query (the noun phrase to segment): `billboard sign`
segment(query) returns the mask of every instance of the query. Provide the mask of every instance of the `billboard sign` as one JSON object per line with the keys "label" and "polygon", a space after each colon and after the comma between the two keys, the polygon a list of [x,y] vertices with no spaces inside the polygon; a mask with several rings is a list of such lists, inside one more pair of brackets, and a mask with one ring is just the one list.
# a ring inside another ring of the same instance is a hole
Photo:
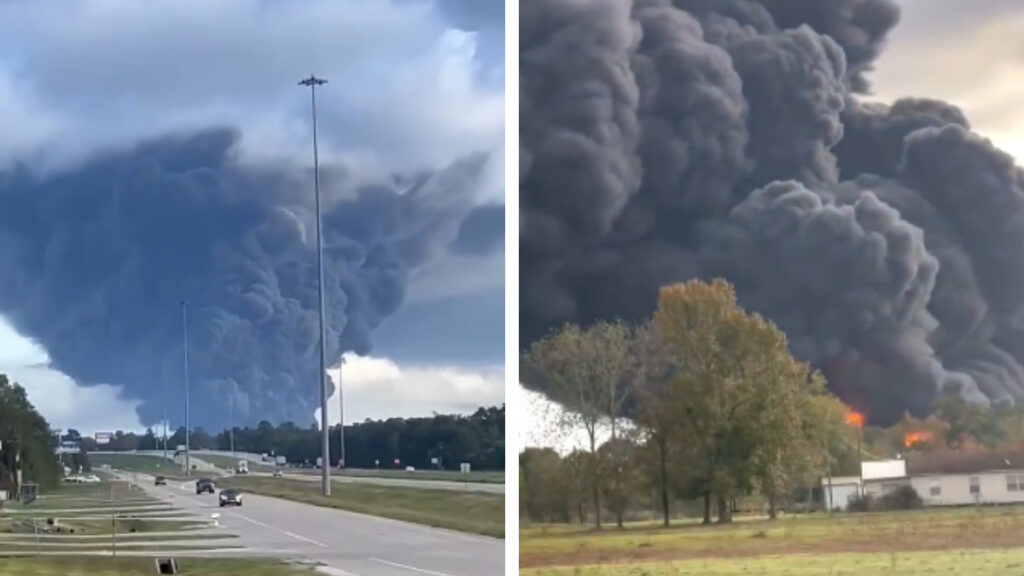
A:
{"label": "billboard sign", "polygon": [[97,445],[108,445],[110,442],[113,435],[110,433],[95,433],[95,440]]}

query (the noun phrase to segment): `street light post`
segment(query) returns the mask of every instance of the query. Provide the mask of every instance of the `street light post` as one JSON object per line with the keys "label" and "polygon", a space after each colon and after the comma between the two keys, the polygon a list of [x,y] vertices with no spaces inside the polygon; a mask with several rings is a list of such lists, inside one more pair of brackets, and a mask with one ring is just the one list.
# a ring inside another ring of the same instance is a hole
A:
{"label": "street light post", "polygon": [[345,458],[346,454],[345,445],[344,418],[344,407],[342,381],[345,359],[343,355],[339,365],[338,395],[339,403],[339,446],[340,453],[339,468],[345,467]]}
{"label": "street light post", "polygon": [[330,456],[327,399],[327,380],[325,348],[326,343],[323,251],[321,201],[319,183],[317,137],[316,110],[315,90],[317,86],[325,84],[326,80],[312,76],[300,81],[299,85],[311,87],[311,100],[313,135],[313,150],[316,222],[317,256],[319,309],[319,366],[322,450],[321,470],[322,492],[324,496],[331,496],[330,478]]}
{"label": "street light post", "polygon": [[184,374],[185,396],[185,456],[186,476],[187,480],[191,478],[190,449],[190,412],[189,389],[188,342],[187,313],[187,303],[183,300],[181,303],[184,350]]}

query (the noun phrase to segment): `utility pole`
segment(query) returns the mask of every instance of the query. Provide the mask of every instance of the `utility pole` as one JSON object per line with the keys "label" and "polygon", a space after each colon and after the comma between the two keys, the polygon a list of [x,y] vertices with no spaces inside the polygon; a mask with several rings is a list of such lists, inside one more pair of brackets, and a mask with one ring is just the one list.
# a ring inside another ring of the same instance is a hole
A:
{"label": "utility pole", "polygon": [[191,478],[190,450],[190,412],[189,389],[188,342],[187,313],[187,302],[182,299],[181,304],[182,314],[184,373],[185,401],[185,456],[186,476],[187,480]]}
{"label": "utility pole", "polygon": [[319,384],[320,388],[322,452],[321,470],[322,492],[324,496],[331,496],[330,476],[330,461],[329,428],[327,398],[327,371],[325,346],[326,342],[323,255],[322,220],[318,165],[315,87],[326,84],[326,80],[312,76],[300,81],[299,85],[310,86],[311,92],[315,200],[318,280],[319,312]]}
{"label": "utility pole", "polygon": [[230,434],[229,432],[230,449],[232,453],[232,457],[236,456],[235,455],[234,428],[235,430],[234,413],[234,404],[235,402],[234,391],[232,391],[232,395],[230,401]]}
{"label": "utility pole", "polygon": [[167,419],[167,414],[166,383],[162,380],[161,385],[162,407],[163,437],[163,460],[161,465],[167,465],[167,426],[168,428]]}
{"label": "utility pole", "polygon": [[343,397],[342,378],[345,362],[344,356],[342,356],[339,366],[338,395],[339,405],[339,441],[340,451],[339,468],[346,467],[345,453],[346,455],[345,446],[344,415],[344,404]]}

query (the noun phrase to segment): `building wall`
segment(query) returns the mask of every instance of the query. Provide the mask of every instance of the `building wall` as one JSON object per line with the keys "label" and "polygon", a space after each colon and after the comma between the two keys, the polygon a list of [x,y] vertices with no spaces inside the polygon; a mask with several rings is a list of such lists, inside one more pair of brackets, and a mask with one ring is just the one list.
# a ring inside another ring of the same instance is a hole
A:
{"label": "building wall", "polygon": [[904,486],[911,485],[911,480],[907,478],[888,478],[876,480],[865,481],[864,486],[864,493],[875,498],[879,498]]}
{"label": "building wall", "polygon": [[[831,492],[832,498],[831,509],[837,509],[846,510],[851,499],[857,496],[858,492],[858,484],[844,483],[839,484],[833,483],[831,487]],[[824,498],[827,506],[829,495],[829,487],[827,483],[823,483]]]}
{"label": "building wall", "polygon": [[[1024,502],[1024,470],[1001,470],[969,474],[920,475],[911,478],[911,484],[923,500],[926,505],[951,505],[1020,503]],[[971,492],[972,478],[976,480],[978,491],[977,495]],[[1014,481],[1008,482],[1008,476],[1013,477]],[[933,493],[933,487],[937,489],[938,493]]]}

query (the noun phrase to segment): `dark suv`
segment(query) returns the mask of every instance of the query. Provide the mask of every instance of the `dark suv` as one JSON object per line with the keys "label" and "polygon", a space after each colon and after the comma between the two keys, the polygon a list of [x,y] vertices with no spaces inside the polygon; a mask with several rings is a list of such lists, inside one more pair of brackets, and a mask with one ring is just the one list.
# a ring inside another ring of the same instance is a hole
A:
{"label": "dark suv", "polygon": [[165,486],[167,485],[167,481],[165,477],[161,475],[155,477],[155,485],[158,486]]}
{"label": "dark suv", "polygon": [[215,487],[213,481],[209,479],[201,479],[196,482],[196,494],[200,495],[207,492],[211,494],[215,494]]}

